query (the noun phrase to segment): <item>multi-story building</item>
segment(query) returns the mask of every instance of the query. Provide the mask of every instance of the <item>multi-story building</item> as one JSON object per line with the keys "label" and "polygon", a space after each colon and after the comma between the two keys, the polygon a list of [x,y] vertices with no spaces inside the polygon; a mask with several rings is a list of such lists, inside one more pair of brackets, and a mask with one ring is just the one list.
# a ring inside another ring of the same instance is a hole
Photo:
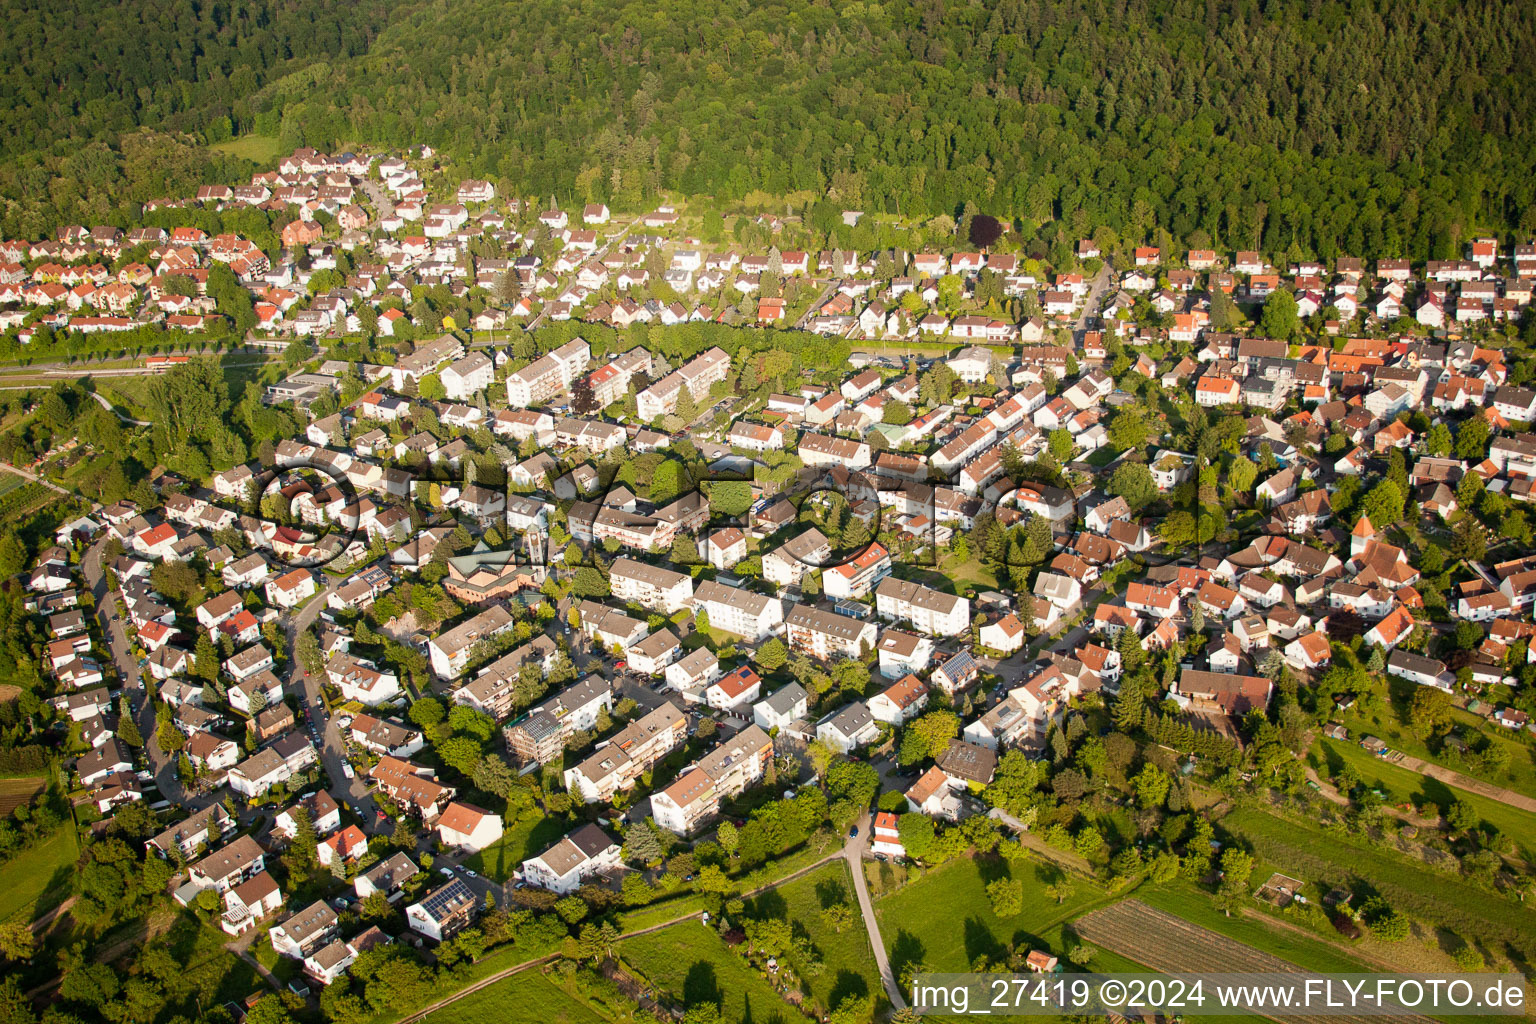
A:
{"label": "multi-story building", "polygon": [[616,734],[606,746],[599,749],[573,768],[566,769],[563,778],[568,791],[583,803],[608,801],[617,791],[629,789],[643,772],[685,741],[687,733],[687,717],[676,705],[669,701]]}
{"label": "multi-story building", "polygon": [[786,636],[790,648],[824,660],[839,656],[855,658],[874,649],[877,638],[877,630],[874,623],[813,606],[795,604],[785,618]]}
{"label": "multi-story building", "polygon": [[211,888],[222,893],[263,871],[265,867],[265,854],[261,847],[249,835],[243,835],[215,850],[189,866],[189,881],[200,889]]}
{"label": "multi-story building", "polygon": [[653,359],[647,350],[637,347],[593,370],[587,377],[596,405],[601,408],[622,400],[628,394],[631,382],[637,373],[650,374]]}
{"label": "multi-story building", "polygon": [[763,578],[781,587],[797,586],[806,572],[823,566],[831,558],[831,547],[827,538],[817,529],[812,527],[762,557],[761,561]]}
{"label": "multi-story building", "polygon": [[464,400],[488,387],[494,378],[494,362],[483,353],[476,351],[452,363],[441,372],[440,379],[449,400]]}
{"label": "multi-story building", "polygon": [[527,665],[537,665],[541,674],[547,674],[559,652],[555,642],[541,634],[483,668],[475,679],[456,688],[451,695],[455,703],[464,704],[490,715],[500,722],[508,717],[515,709],[515,688],[522,669]]}
{"label": "multi-story building", "polygon": [[888,576],[875,587],[877,611],[880,616],[890,620],[908,622],[918,629],[937,636],[958,636],[969,627],[969,600]]}
{"label": "multi-story building", "polygon": [[452,679],[461,674],[467,666],[471,649],[481,640],[493,637],[512,628],[514,621],[510,613],[502,605],[494,605],[461,624],[431,640],[427,647],[433,671],[442,679]]}
{"label": "multi-story building", "polygon": [[730,371],[730,356],[719,347],[713,347],[637,395],[637,412],[640,419],[648,422],[676,411],[682,387],[687,386],[693,399],[699,401],[705,397],[714,383],[725,380]]}
{"label": "multi-story building", "polygon": [[933,659],[934,645],[932,639],[902,630],[888,628],[882,632],[878,644],[880,673],[888,679],[897,679],[906,675],[925,672]]}
{"label": "multi-story building", "polygon": [[537,856],[524,861],[521,866],[521,876],[525,882],[562,894],[573,892],[589,879],[618,868],[622,861],[621,846],[595,824],[587,824],[569,834],[552,847]]}
{"label": "multi-story building", "polygon": [[484,902],[462,879],[454,878],[429,894],[419,902],[408,906],[406,912],[408,926],[414,931],[438,942],[447,939],[472,923]]}
{"label": "multi-story building", "polygon": [[509,406],[517,410],[545,401],[569,387],[577,375],[585,370],[590,360],[590,347],[583,339],[577,338],[543,356],[508,376],[506,383]]}
{"label": "multi-story building", "polygon": [[647,622],[629,616],[619,610],[591,600],[583,600],[578,608],[581,629],[584,635],[607,648],[616,648],[624,649],[644,639],[648,632]]}
{"label": "multi-story building", "polygon": [[461,358],[464,354],[464,345],[452,335],[444,335],[432,341],[418,346],[411,354],[402,358],[390,368],[394,389],[401,392],[408,383],[415,382],[434,371],[444,362]]}
{"label": "multi-story building", "polygon": [[503,734],[508,746],[522,764],[547,763],[559,755],[565,742],[578,732],[595,729],[601,712],[613,710],[613,691],[611,685],[602,675],[593,674],[561,691],[553,697],[529,708],[527,715],[506,727]]}
{"label": "multi-story building", "polygon": [[619,558],[611,565],[610,584],[612,595],[620,600],[635,603],[663,614],[670,615],[689,606],[693,596],[692,578],[687,574],[626,558]]}
{"label": "multi-story building", "polygon": [[705,581],[695,589],[693,604],[695,610],[705,612],[710,626],[741,636],[750,641],[762,640],[783,621],[783,603],[776,597],[770,597],[742,589],[732,588],[714,581]]}
{"label": "multi-story building", "polygon": [[822,571],[822,586],[824,594],[830,598],[860,600],[868,596],[876,584],[890,574],[892,562],[888,551],[877,542],[871,542],[863,551],[847,561]]}
{"label": "multi-story building", "polygon": [[867,443],[813,433],[805,433],[801,438],[797,453],[806,466],[839,466],[852,470],[862,469],[871,465],[872,450]]}
{"label": "multi-story building", "polygon": [[656,825],[685,837],[716,816],[719,808],[720,794],[712,779],[700,768],[696,767],[683,773],[669,786],[651,797],[651,811]]}

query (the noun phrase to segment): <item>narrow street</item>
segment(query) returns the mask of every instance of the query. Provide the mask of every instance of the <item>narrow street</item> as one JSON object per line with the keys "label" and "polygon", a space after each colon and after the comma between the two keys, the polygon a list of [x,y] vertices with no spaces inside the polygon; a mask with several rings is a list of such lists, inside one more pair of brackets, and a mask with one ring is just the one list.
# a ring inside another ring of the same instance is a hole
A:
{"label": "narrow street", "polygon": [[1113,267],[1106,259],[1099,272],[1091,282],[1090,289],[1074,327],[1074,334],[1079,339],[1086,330],[1089,318],[1097,314],[1100,301],[1104,293],[1116,280]]}
{"label": "narrow street", "polygon": [[156,785],[162,797],[176,805],[195,810],[207,806],[211,798],[189,795],[176,777],[176,759],[162,752],[154,737],[157,724],[153,702],[149,701],[140,680],[140,670],[127,634],[124,621],[117,608],[117,595],[108,589],[102,559],[107,537],[105,533],[86,551],[80,566],[92,593],[101,629],[110,649],[124,692],[137,707],[135,722],[144,741],[144,747]]}
{"label": "narrow street", "polygon": [[794,325],[795,329],[804,329],[809,320],[831,297],[841,279],[835,277],[827,282],[807,309],[797,320]]}
{"label": "narrow street", "polygon": [[843,854],[853,881],[861,916],[880,974],[883,986],[892,1004],[897,1010],[905,1009],[908,1005],[895,979],[871,901],[863,868],[863,855],[870,838],[871,818],[867,811],[860,816],[856,827],[858,835],[848,839],[843,848]]}
{"label": "narrow street", "polygon": [[310,676],[296,656],[296,641],[300,633],[313,627],[320,613],[325,610],[329,598],[345,581],[335,581],[311,599],[295,614],[284,615],[284,620],[290,663],[286,689],[296,695],[302,694],[305,700],[303,729],[313,725],[320,738],[319,751],[321,760],[330,782],[329,792],[339,805],[349,806],[361,820],[363,829],[369,833],[388,832],[387,822],[380,822],[377,811],[369,799],[369,788],[361,778],[347,779],[343,769],[345,762],[342,736],[334,718],[326,715],[321,678]]}

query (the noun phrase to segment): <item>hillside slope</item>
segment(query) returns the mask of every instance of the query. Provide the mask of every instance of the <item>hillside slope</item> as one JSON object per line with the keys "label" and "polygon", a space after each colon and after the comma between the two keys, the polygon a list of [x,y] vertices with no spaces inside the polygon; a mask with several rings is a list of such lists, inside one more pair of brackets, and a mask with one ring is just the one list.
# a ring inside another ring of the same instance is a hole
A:
{"label": "hillside slope", "polygon": [[[665,190],[737,200],[758,195],[825,195],[839,205],[925,216],[957,213],[965,203],[1073,238],[1103,227],[1139,241],[1165,227],[1174,241],[1325,255],[1344,253],[1448,257],[1474,232],[1536,233],[1536,80],[1521,63],[1536,43],[1536,6],[1507,0],[1466,7],[1446,0],[986,0],[913,4],[584,0],[442,0],[410,6],[296,4],[291,15],[223,28],[216,4],[192,19],[212,41],[254,33],[254,64],[208,72],[209,59],[185,61],[185,43],[156,51],[151,73],[196,76],[182,103],[168,83],[150,87],[150,99],[72,125],[57,118],[62,100],[32,98],[0,118],[0,140],[13,153],[45,114],[53,130],[98,138],[140,122],[218,131],[226,114],[237,131],[260,129],[288,145],[433,144],[463,173],[495,177],[521,192],[639,209]],[[27,59],[27,36],[10,30],[5,46],[18,87],[80,93],[79,111],[129,95],[145,69],[107,77]],[[47,194],[47,182],[0,174],[0,196]],[[312,46],[300,42],[305,17],[314,28]],[[289,39],[287,52],[260,33]]]}

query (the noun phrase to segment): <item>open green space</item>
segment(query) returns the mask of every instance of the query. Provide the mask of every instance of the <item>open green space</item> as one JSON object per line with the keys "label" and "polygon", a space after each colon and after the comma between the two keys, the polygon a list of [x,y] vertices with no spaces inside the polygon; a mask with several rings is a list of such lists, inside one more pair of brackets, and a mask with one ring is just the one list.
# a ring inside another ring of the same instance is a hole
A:
{"label": "open green space", "polygon": [[586,1001],[573,995],[538,971],[532,969],[520,972],[465,997],[425,1018],[427,1024],[449,1024],[468,1020],[495,1021],[499,1024],[600,1024],[607,1019]]}
{"label": "open green space", "polygon": [[[1373,969],[1322,938],[1315,938],[1305,933],[1267,924],[1261,919],[1238,915],[1228,917],[1218,908],[1210,895],[1189,881],[1179,879],[1160,885],[1144,885],[1136,890],[1135,897],[1148,905],[1302,967],[1318,971],[1343,972],[1369,971]],[[1255,869],[1255,887],[1268,873]]]}
{"label": "open green space", "polygon": [[1460,708],[1450,710],[1450,718],[1456,729],[1466,738],[1482,733],[1491,743],[1508,750],[1508,769],[1497,772],[1476,771],[1468,762],[1459,759],[1453,760],[1432,752],[1426,743],[1414,732],[1408,719],[1408,707],[1417,684],[1397,679],[1390,679],[1390,702],[1378,711],[1369,714],[1361,712],[1358,704],[1350,712],[1337,716],[1356,740],[1370,734],[1379,737],[1392,748],[1413,756],[1527,795],[1536,796],[1536,744],[1477,715]]}
{"label": "open green space", "polygon": [[78,853],[73,829],[67,827],[61,829],[50,838],[21,852],[0,867],[6,882],[0,889],[0,922],[18,917],[30,920],[51,909],[63,900],[69,893]]}
{"label": "open green space", "polygon": [[[666,998],[688,1006],[708,1002],[720,1005],[722,1024],[783,1024],[800,1018],[766,980],[732,951],[713,929],[692,920],[618,942],[619,956],[629,969],[664,993]],[[463,1016],[454,1019],[474,1019]]]}
{"label": "open green space", "polygon": [[275,136],[250,134],[211,145],[210,148],[218,152],[264,165],[272,164],[283,154],[279,139]]}
{"label": "open green space", "polygon": [[877,965],[861,920],[856,914],[851,924],[841,932],[834,930],[822,916],[823,907],[840,901],[856,908],[856,898],[846,864],[840,859],[758,898],[756,904],[764,909],[776,911],[798,929],[802,927],[821,954],[824,968],[818,976],[806,980],[809,995],[823,1013],[831,1011],[844,997],[872,995],[883,998]]}
{"label": "open green space", "polygon": [[[1224,817],[1221,825],[1250,843],[1261,864],[1254,874],[1256,886],[1272,869],[1320,886],[1341,886],[1355,893],[1357,905],[1370,893],[1378,893],[1402,913],[1489,943],[1512,943],[1518,948],[1536,951],[1536,906],[1521,903],[1363,839],[1316,828],[1289,817],[1283,818],[1256,807],[1243,807]],[[1145,900],[1186,917],[1181,907],[1158,902],[1157,888]],[[1198,922],[1221,931],[1216,925],[1202,920]]]}
{"label": "open green space", "polygon": [[1449,786],[1442,782],[1378,758],[1355,743],[1321,739],[1310,756],[1313,764],[1319,771],[1339,763],[1351,765],[1366,787],[1381,790],[1387,803],[1394,805],[1406,803],[1428,808],[1430,814],[1446,809],[1455,801],[1464,801],[1473,807],[1481,818],[1512,839],[1528,863],[1536,858],[1536,816],[1479,794]]}
{"label": "open green space", "polygon": [[[875,911],[898,978],[904,966],[921,962],[928,970],[942,972],[968,971],[980,955],[994,961],[1002,958],[1006,947],[1048,948],[1059,955],[1060,923],[1087,910],[1104,895],[1103,890],[1083,880],[1072,879],[1072,893],[1059,905],[1046,889],[1064,876],[1058,867],[1031,859],[1012,863],[996,857],[954,859],[875,902]],[[986,892],[986,884],[1007,877],[1023,882],[1023,903],[1019,913],[1003,919],[994,913]]]}
{"label": "open green space", "polygon": [[523,861],[542,852],[560,840],[566,830],[562,823],[538,813],[531,813],[511,824],[497,841],[468,859],[465,863],[474,870],[500,882],[506,881],[520,866]]}

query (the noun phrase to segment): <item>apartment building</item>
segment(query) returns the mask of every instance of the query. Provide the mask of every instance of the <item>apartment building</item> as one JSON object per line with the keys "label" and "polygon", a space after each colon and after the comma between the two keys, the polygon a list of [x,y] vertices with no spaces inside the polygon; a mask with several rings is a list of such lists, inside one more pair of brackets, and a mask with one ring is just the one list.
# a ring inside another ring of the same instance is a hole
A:
{"label": "apartment building", "polygon": [[527,715],[505,728],[503,734],[508,746],[522,764],[547,763],[555,758],[574,734],[594,729],[602,712],[611,711],[614,703],[612,686],[602,675],[592,674],[564,689],[554,696],[529,708]]}
{"label": "apartment building", "polygon": [[798,586],[806,572],[819,568],[827,563],[832,554],[829,540],[817,529],[812,527],[775,549],[762,556],[761,562],[763,578],[781,587]]}
{"label": "apartment building", "polygon": [[712,347],[637,395],[637,412],[640,419],[647,422],[676,411],[682,387],[687,386],[692,397],[696,402],[704,398],[713,384],[726,379],[730,369],[730,356],[719,347]]}
{"label": "apartment building", "polygon": [[450,335],[444,335],[432,341],[418,346],[411,354],[402,358],[389,369],[395,391],[401,391],[410,383],[419,382],[421,378],[434,371],[444,362],[461,358],[465,351],[462,342]]}
{"label": "apartment building", "polygon": [[591,600],[583,600],[578,608],[581,629],[584,635],[607,648],[617,647],[623,649],[641,641],[648,633],[647,623],[629,616],[619,610]]}
{"label": "apartment building", "polygon": [[451,696],[454,702],[472,707],[500,721],[508,717],[515,708],[515,692],[521,670],[527,665],[536,665],[541,674],[548,674],[559,652],[553,640],[541,634],[481,669],[476,678],[452,691]]}
{"label": "apartment building", "polygon": [[510,613],[502,605],[494,605],[430,641],[428,651],[432,668],[439,678],[452,679],[460,675],[467,667],[471,650],[478,641],[495,636],[512,628],[514,621]]}
{"label": "apartment building", "polygon": [[795,604],[785,618],[786,638],[791,649],[801,651],[821,660],[829,660],[835,657],[859,658],[863,653],[874,649],[877,638],[877,630],[874,623],[834,612],[826,608]]}
{"label": "apartment building", "polygon": [[652,797],[652,814],[657,825],[684,836],[691,834],[717,816],[721,800],[736,796],[762,779],[772,758],[772,741],[762,729],[754,725],[741,731],[706,755],[692,768],[683,772],[673,784]]}
{"label": "apartment building", "polygon": [[537,856],[523,861],[520,874],[525,882],[561,894],[572,893],[589,879],[618,868],[622,862],[621,846],[595,824],[587,824],[567,835],[552,847]]}
{"label": "apartment building", "polygon": [[583,339],[577,338],[543,356],[508,376],[506,382],[508,402],[513,409],[522,409],[534,404],[543,402],[568,388],[577,375],[585,370],[590,361],[590,346]]}
{"label": "apartment building", "polygon": [[822,571],[822,590],[828,598],[860,600],[868,596],[877,583],[890,574],[892,562],[888,551],[879,542],[871,542],[865,549],[847,561]]}
{"label": "apartment building", "polygon": [[765,638],[783,622],[784,612],[780,599],[726,586],[714,581],[703,581],[695,590],[693,604],[695,611],[704,611],[711,626],[741,636],[750,641],[756,641]]}
{"label": "apartment building", "polygon": [[672,702],[668,702],[627,727],[575,767],[564,770],[563,778],[568,791],[584,803],[608,801],[617,791],[630,789],[642,773],[685,741],[687,733],[687,716]]}
{"label": "apartment building", "polygon": [[834,437],[813,433],[802,434],[797,453],[806,466],[839,466],[851,470],[864,469],[871,465],[872,450],[868,444],[840,437]]}
{"label": "apartment building", "polygon": [[612,565],[609,579],[612,594],[616,599],[634,603],[669,616],[689,606],[693,596],[692,578],[687,574],[626,558],[618,558]]}
{"label": "apartment building", "polygon": [[968,599],[946,594],[918,584],[888,576],[875,587],[877,612],[884,619],[909,623],[915,628],[936,636],[959,636],[968,629],[970,603]]}
{"label": "apartment building", "polygon": [[494,363],[484,353],[476,351],[454,362],[441,372],[440,377],[448,399],[452,401],[464,401],[490,385],[494,377]]}

